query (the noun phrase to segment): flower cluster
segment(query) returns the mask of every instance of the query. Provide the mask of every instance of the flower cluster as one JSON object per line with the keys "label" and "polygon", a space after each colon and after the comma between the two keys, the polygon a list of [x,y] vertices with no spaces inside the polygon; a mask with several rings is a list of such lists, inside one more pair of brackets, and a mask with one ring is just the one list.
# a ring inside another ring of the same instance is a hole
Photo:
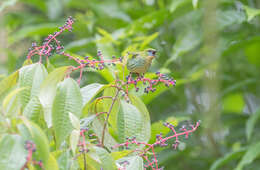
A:
{"label": "flower cluster", "polygon": [[43,164],[44,163],[40,160],[41,161],[37,161],[33,159],[32,158],[33,153],[36,151],[36,144],[33,142],[28,140],[28,141],[25,142],[25,148],[28,152],[28,154],[26,158],[26,162],[22,168],[20,169],[23,170],[27,168],[28,168],[28,164],[32,163],[33,165],[37,165],[42,169],[44,169]]}
{"label": "flower cluster", "polygon": [[[164,126],[170,128],[173,133],[173,135],[167,137],[163,137],[162,134],[158,134],[156,137],[156,141],[152,144],[137,141],[135,137],[129,138],[126,139],[126,142],[114,146],[114,149],[120,147],[124,147],[125,149],[129,149],[130,147],[128,146],[133,145],[135,145],[140,146],[138,145],[143,145],[145,146],[143,150],[138,150],[140,149],[135,150],[135,152],[138,152],[141,157],[148,162],[144,165],[146,169],[147,168],[149,167],[153,169],[154,170],[159,170],[164,168],[159,168],[158,161],[154,148],[157,146],[163,147],[168,146],[168,140],[173,139],[174,137],[175,141],[173,145],[172,143],[172,148],[175,149],[176,149],[180,142],[179,137],[184,135],[187,139],[189,135],[197,129],[200,124],[200,121],[199,121],[194,125],[189,125],[189,127],[183,126],[180,130],[180,132],[177,132],[175,129],[174,125],[173,125],[169,123],[164,123]],[[147,156],[149,151],[151,151],[153,156],[152,157],[150,160],[148,156]]]}

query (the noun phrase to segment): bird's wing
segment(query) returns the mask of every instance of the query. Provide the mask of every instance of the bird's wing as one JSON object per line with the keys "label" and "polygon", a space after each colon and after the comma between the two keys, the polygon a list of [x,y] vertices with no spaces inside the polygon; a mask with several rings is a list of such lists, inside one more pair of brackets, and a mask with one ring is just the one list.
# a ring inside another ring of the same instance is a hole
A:
{"label": "bird's wing", "polygon": [[128,70],[131,70],[129,71],[136,69],[137,68],[144,67],[145,63],[145,59],[142,57],[137,57],[135,58],[129,59],[127,62],[127,66]]}

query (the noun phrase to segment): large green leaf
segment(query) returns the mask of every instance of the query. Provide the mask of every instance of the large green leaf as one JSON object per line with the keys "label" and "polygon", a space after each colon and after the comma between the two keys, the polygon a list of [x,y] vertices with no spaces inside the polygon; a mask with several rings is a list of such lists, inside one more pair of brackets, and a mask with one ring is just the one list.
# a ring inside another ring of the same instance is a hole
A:
{"label": "large green leaf", "polygon": [[246,135],[248,140],[250,140],[253,133],[254,128],[257,122],[260,118],[260,109],[259,109],[254,113],[253,113],[247,121],[246,124]]}
{"label": "large green leaf", "polygon": [[37,64],[33,64],[22,67],[19,71],[19,79],[18,84],[20,88],[27,88],[21,92],[20,95],[20,99],[22,106],[22,108],[26,108],[25,107],[32,97],[35,97],[39,92],[41,84],[48,74],[47,71],[43,65],[39,63],[35,63]]}
{"label": "large green leaf", "polygon": [[28,118],[22,117],[23,122],[27,128],[31,136],[32,141],[36,144],[36,156],[37,160],[42,160],[45,166],[47,164],[49,157],[50,152],[49,149],[49,142],[46,135],[45,134],[39,126],[32,122],[27,119]]}
{"label": "large green leaf", "polygon": [[60,81],[64,79],[65,75],[67,74],[68,66],[64,66],[56,69],[49,74],[43,82],[40,88],[39,99],[43,107],[44,111],[44,118],[49,128],[52,124],[51,115],[52,105],[56,92],[57,85]]}
{"label": "large green leaf", "polygon": [[0,145],[0,153],[1,157],[0,162],[0,169],[3,170],[17,170],[21,168],[25,164],[26,160],[27,152],[24,147],[24,142],[20,136],[16,135],[5,135],[1,138]]}
{"label": "large green leaf", "polygon": [[58,164],[55,157],[54,158],[53,154],[50,153],[49,158],[46,165],[45,169],[48,170],[59,170]]}
{"label": "large green leaf", "polygon": [[135,136],[137,141],[144,142],[148,142],[148,141],[150,137],[150,133],[148,135],[147,132],[150,132],[150,120],[148,119],[147,118],[147,114],[146,116],[138,110],[138,108],[133,105],[122,100],[120,103],[120,110],[117,117],[117,129],[118,137],[120,142],[124,142],[125,141],[127,137],[133,137]]}
{"label": "large green leaf", "polygon": [[101,162],[101,167],[105,170],[116,170],[116,165],[113,158],[105,149],[98,147],[94,147],[94,148],[102,163]]}
{"label": "large green leaf", "polygon": [[81,114],[82,106],[82,98],[78,84],[73,79],[69,78],[67,78],[57,86],[57,93],[54,100],[53,104],[52,115],[52,123],[54,128],[56,139],[56,145],[59,146],[68,136],[71,132],[73,127],[71,121],[69,117],[69,113],[71,113],[75,115],[75,116],[79,118]]}
{"label": "large green leaf", "polygon": [[258,142],[258,143],[250,145],[248,149],[244,155],[241,160],[238,164],[236,168],[236,170],[242,170],[244,166],[245,166],[251,163],[258,157],[259,157],[260,153],[260,142]]}

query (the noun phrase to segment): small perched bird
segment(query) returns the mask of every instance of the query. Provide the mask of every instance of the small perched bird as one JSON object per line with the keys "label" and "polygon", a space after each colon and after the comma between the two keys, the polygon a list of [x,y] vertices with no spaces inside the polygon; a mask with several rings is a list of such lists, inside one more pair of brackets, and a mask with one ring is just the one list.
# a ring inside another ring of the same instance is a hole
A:
{"label": "small perched bird", "polygon": [[131,73],[129,74],[134,73],[138,74],[139,77],[140,73],[142,75],[147,72],[149,68],[151,65],[152,60],[154,59],[156,54],[156,50],[150,48],[140,52],[130,53],[127,60],[127,68],[130,72]]}

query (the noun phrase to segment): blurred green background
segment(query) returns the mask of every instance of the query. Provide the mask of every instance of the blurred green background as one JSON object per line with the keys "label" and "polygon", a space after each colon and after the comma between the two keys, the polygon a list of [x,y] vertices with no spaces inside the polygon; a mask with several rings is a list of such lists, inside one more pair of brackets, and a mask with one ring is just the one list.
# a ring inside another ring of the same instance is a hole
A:
{"label": "blurred green background", "polygon": [[[95,56],[98,49],[102,50],[105,56],[110,57],[114,55],[118,57],[123,55],[128,50],[141,50],[148,47],[156,48],[159,53],[149,72],[161,71],[177,79],[177,86],[173,88],[158,87],[157,91],[151,95],[146,95],[142,97],[149,110],[152,122],[163,121],[173,116],[179,120],[188,120],[192,122],[202,119],[202,126],[187,140],[183,140],[178,150],[166,149],[159,152],[159,162],[166,170],[215,169],[229,170],[234,169],[260,169],[260,136],[257,132],[260,128],[260,112],[259,108],[260,90],[260,0],[254,0],[0,0],[0,79],[21,67],[32,41],[40,43],[49,34],[57,30],[57,27],[62,25],[68,16],[72,16],[76,19],[73,32],[62,34],[59,38],[65,46],[65,50],[71,53],[83,56],[88,55]],[[98,73],[85,73],[81,85],[82,86],[92,82],[106,83],[107,79]],[[71,64],[65,57],[56,55],[50,58],[51,63],[55,66]]]}

